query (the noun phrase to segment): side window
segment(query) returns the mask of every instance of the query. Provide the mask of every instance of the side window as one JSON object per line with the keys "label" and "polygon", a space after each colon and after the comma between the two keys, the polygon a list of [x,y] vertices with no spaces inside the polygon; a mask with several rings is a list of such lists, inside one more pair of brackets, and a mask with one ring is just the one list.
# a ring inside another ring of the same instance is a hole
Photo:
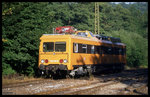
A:
{"label": "side window", "polygon": [[102,46],[102,54],[107,54],[107,48],[104,46]]}
{"label": "side window", "polygon": [[114,54],[119,55],[119,49],[120,48],[116,47],[116,53]]}
{"label": "side window", "polygon": [[91,54],[94,54],[95,52],[95,46],[93,44],[91,47]]}
{"label": "side window", "polygon": [[119,55],[121,55],[123,51],[122,52],[122,48],[119,48]]}
{"label": "side window", "polygon": [[86,53],[91,54],[100,53],[100,45],[98,49],[98,46],[90,45],[86,44],[74,43],[73,44],[73,53]]}
{"label": "side window", "polygon": [[91,46],[93,45],[87,45],[87,53],[90,54],[91,54]]}
{"label": "side window", "polygon": [[43,45],[43,52],[53,52],[54,50],[54,42],[44,42]]}
{"label": "side window", "polygon": [[102,54],[112,54],[112,47],[102,46]]}
{"label": "side window", "polygon": [[112,54],[112,47],[108,47],[108,54]]}
{"label": "side window", "polygon": [[82,44],[82,53],[87,53],[87,45],[86,44]]}
{"label": "side window", "polygon": [[125,55],[125,48],[122,48],[122,53],[120,54]]}
{"label": "side window", "polygon": [[78,43],[74,43],[74,53],[78,53]]}
{"label": "side window", "polygon": [[124,48],[122,48],[114,47],[113,50],[113,54],[118,55],[124,55],[126,53]]}
{"label": "side window", "polygon": [[82,49],[82,44],[78,44],[78,53],[82,53],[83,52]]}
{"label": "side window", "polygon": [[95,53],[100,54],[102,54],[101,46],[95,46]]}
{"label": "side window", "polygon": [[114,49],[114,55],[117,55],[117,50],[115,46]]}
{"label": "side window", "polygon": [[100,54],[104,54],[103,46],[101,46],[101,50]]}
{"label": "side window", "polygon": [[115,55],[115,50],[113,46],[112,49],[112,54]]}
{"label": "side window", "polygon": [[104,47],[105,52],[103,53],[108,54],[108,50],[109,52],[108,47]]}

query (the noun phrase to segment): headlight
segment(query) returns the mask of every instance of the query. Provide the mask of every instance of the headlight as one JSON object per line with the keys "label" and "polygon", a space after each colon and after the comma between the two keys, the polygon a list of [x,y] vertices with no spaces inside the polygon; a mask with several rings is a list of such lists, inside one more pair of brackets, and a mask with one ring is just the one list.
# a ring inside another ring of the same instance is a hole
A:
{"label": "headlight", "polygon": [[41,60],[41,63],[44,63],[44,60]]}
{"label": "headlight", "polygon": [[64,59],[64,63],[67,63],[67,61],[68,60]]}

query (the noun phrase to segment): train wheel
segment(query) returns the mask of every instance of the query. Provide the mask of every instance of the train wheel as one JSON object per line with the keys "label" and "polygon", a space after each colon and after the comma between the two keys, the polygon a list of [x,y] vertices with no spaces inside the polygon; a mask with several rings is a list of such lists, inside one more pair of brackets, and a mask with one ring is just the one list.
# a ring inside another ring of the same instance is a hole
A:
{"label": "train wheel", "polygon": [[113,73],[118,73],[119,71],[119,67],[118,67],[115,65],[113,65]]}
{"label": "train wheel", "polygon": [[114,64],[112,67],[113,74],[114,73],[116,72],[116,68]]}
{"label": "train wheel", "polygon": [[124,64],[122,64],[121,67],[121,71],[125,70],[124,69]]}
{"label": "train wheel", "polygon": [[70,71],[68,69],[66,72],[66,78],[68,79],[72,77],[69,75]]}
{"label": "train wheel", "polygon": [[67,72],[66,70],[62,70],[58,72],[60,72],[60,77],[62,78],[66,78]]}
{"label": "train wheel", "polygon": [[38,72],[38,77],[45,78],[46,76],[46,75],[45,71],[39,69]]}

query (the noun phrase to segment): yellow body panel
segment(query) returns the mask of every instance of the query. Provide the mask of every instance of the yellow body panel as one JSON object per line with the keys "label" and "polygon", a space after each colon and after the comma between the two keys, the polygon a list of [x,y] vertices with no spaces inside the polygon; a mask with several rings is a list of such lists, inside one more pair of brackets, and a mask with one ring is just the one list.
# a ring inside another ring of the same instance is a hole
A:
{"label": "yellow body panel", "polygon": [[[43,59],[47,59],[50,61],[47,63],[43,65],[54,64],[60,65],[61,63],[58,61],[61,59],[67,59],[68,61],[69,62],[65,63],[62,64],[67,65],[68,70],[73,70],[73,65],[88,65],[105,63],[106,64],[117,63],[121,62],[124,63],[126,62],[125,57],[126,56],[120,55],[114,55],[94,54],[78,53],[73,53],[73,43],[79,43],[92,45],[96,45],[98,46],[103,44],[104,45],[101,41],[94,37],[84,37],[73,35],[44,35],[39,39],[41,40],[39,48],[39,62],[38,66],[40,66],[42,58]],[[66,52],[43,52],[43,42],[66,42]],[[119,57],[119,60],[115,60],[115,59]],[[117,46],[116,44],[116,47],[119,47],[119,45]],[[105,44],[106,46],[109,44]],[[124,45],[123,47],[125,47]]]}

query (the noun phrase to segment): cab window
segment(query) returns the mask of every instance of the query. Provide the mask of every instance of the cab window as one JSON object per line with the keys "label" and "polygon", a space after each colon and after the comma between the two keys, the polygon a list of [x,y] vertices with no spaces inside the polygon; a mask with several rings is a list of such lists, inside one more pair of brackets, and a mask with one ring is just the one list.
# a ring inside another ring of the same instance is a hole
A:
{"label": "cab window", "polygon": [[66,42],[55,42],[55,51],[58,52],[65,52],[66,50]]}
{"label": "cab window", "polygon": [[54,42],[44,42],[43,45],[43,52],[53,52],[54,50]]}

